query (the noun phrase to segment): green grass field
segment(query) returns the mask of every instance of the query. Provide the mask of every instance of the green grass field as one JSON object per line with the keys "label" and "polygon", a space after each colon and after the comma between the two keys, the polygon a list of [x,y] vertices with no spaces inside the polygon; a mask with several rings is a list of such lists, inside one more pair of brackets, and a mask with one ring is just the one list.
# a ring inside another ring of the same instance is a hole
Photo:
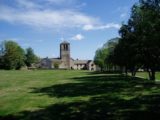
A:
{"label": "green grass field", "polygon": [[146,79],[126,77],[121,75],[115,74],[101,74],[85,71],[65,71],[42,70],[38,71],[0,71],[0,120],[144,120],[160,120],[160,84],[152,82]]}
{"label": "green grass field", "polygon": [[[144,77],[142,78],[149,79],[148,72],[138,72],[137,71],[136,76]],[[160,80],[160,72],[156,72],[156,80]]]}

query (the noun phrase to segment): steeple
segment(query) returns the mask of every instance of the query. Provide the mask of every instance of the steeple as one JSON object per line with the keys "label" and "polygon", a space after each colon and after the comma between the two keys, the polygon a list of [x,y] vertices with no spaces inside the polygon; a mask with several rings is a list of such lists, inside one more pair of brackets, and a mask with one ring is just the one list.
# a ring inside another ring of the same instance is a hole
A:
{"label": "steeple", "polygon": [[70,67],[70,43],[66,41],[63,41],[60,45],[60,57],[64,64],[65,68],[69,69]]}

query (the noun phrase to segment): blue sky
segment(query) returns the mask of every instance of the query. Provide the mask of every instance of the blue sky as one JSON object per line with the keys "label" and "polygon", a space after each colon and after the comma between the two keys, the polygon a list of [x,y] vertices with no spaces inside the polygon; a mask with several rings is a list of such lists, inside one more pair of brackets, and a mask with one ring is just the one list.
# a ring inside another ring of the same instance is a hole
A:
{"label": "blue sky", "polygon": [[13,40],[19,43],[23,48],[32,47],[37,55],[40,57],[59,57],[59,44],[64,40],[68,40],[71,44],[71,54],[72,58],[77,59],[93,59],[96,49],[100,47],[108,40],[115,37],[118,37],[118,30],[122,23],[127,21],[129,17],[130,13],[130,7],[139,0],[78,0],[0,0],[0,12],[1,10],[0,19],[0,41],[7,40]]}

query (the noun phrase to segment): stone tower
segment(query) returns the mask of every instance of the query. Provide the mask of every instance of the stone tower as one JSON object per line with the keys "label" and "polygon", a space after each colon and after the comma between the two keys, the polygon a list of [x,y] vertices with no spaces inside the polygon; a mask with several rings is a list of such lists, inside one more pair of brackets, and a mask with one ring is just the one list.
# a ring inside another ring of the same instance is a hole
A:
{"label": "stone tower", "polygon": [[64,69],[65,68],[66,69],[70,69],[70,43],[69,43],[66,41],[65,41],[61,43],[60,46],[60,57],[62,61]]}

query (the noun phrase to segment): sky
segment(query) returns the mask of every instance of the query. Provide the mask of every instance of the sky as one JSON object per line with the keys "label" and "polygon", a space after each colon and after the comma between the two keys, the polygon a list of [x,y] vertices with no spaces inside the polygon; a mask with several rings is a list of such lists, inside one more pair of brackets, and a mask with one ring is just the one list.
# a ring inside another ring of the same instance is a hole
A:
{"label": "sky", "polygon": [[71,43],[71,57],[74,59],[94,59],[95,51],[99,48],[110,39],[117,37],[119,37],[118,31],[122,23],[126,23],[130,15],[130,10],[133,5],[139,1],[137,0],[0,0],[0,43],[4,40],[12,40],[17,42],[21,46],[25,49],[29,47],[32,47],[37,55],[42,58],[47,57],[52,58],[59,57],[59,44],[65,40]]}

